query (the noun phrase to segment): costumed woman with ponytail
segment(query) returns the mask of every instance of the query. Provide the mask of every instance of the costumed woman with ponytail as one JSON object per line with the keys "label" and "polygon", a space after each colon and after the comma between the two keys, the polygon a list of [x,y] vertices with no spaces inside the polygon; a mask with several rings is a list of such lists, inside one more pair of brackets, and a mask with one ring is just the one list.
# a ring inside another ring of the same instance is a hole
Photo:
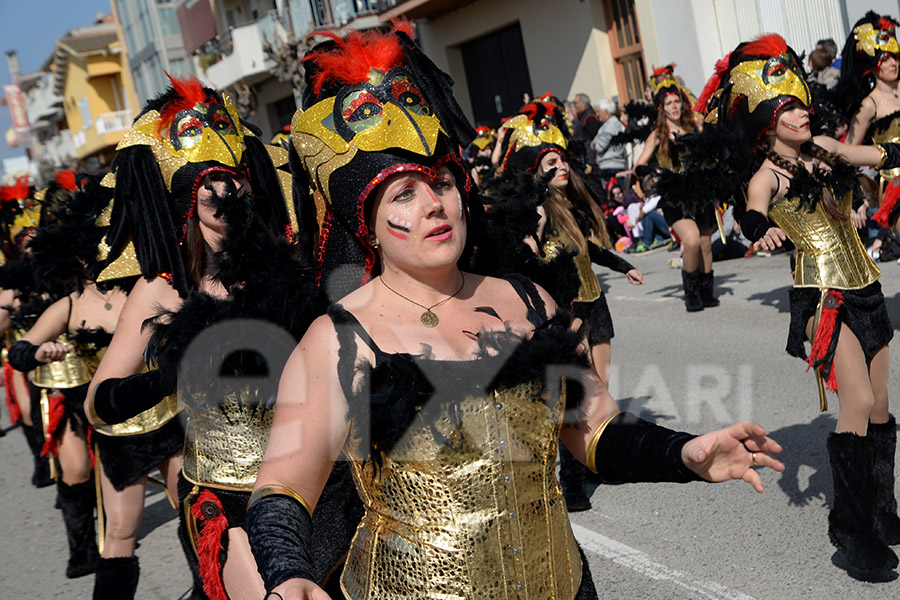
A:
{"label": "costumed woman with ponytail", "polygon": [[57,483],[59,503],[67,534],[69,553],[66,576],[73,578],[93,573],[98,557],[94,519],[96,496],[92,470],[92,457],[88,447],[89,429],[83,410],[83,404],[88,385],[109,338],[105,333],[114,329],[119,310],[124,302],[125,294],[117,291],[102,291],[86,279],[85,269],[93,260],[100,237],[94,221],[105,202],[96,185],[83,189],[72,172],[68,172],[46,191],[42,204],[41,224],[29,244],[32,263],[41,280],[39,284],[50,295],[57,296],[56,289],[75,289],[46,308],[28,332],[9,349],[7,360],[12,367],[24,373],[33,371],[33,384],[39,390],[47,437],[42,453],[54,458],[60,467]]}
{"label": "costumed woman with ponytail", "polygon": [[[463,256],[479,242],[468,237],[476,212],[465,167],[457,153],[474,134],[453,97],[450,80],[412,42],[407,24],[391,32],[352,32],[315,46],[305,58],[307,87],[291,128],[298,177],[308,177],[310,195],[303,201],[324,200],[327,208],[319,246],[323,285],[337,302],[312,324],[290,358],[282,376],[271,435],[247,517],[248,533],[270,600],[324,600],[329,597],[315,584],[313,562],[319,551],[311,537],[311,519],[334,461],[345,452],[366,511],[353,540],[341,578],[343,594],[351,600],[517,597],[529,600],[597,597],[571,529],[555,475],[555,453],[559,437],[606,480],[676,480],[743,478],[762,489],[752,462],[782,468],[768,453],[779,449],[756,424],[744,423],[695,439],[616,412],[614,403],[587,362],[580,335],[570,329],[549,295],[520,276],[498,279],[463,270]],[[569,375],[584,374],[585,394],[566,393],[545,374],[548,364],[567,365]],[[566,406],[580,410],[573,422],[561,425]]]}
{"label": "costumed woman with ponytail", "polygon": [[[822,410],[827,410],[823,385],[838,394],[840,412],[835,432],[828,436],[827,446],[834,482],[834,498],[829,518],[829,537],[853,570],[876,577],[897,567],[898,559],[889,546],[900,542],[900,524],[894,492],[895,421],[888,411],[889,342],[894,333],[878,280],[880,273],[866,253],[849,216],[857,184],[855,165],[889,169],[900,166],[900,146],[853,146],[810,134],[809,90],[800,61],[780,36],[772,34],[738,46],[717,68],[700,101],[709,112],[708,120],[728,129],[744,148],[721,154],[744,166],[752,163],[751,148],[763,164],[749,180],[742,233],[765,249],[773,249],[789,238],[798,249],[793,289],[790,293],[791,320],[786,351],[807,360],[819,379]],[[803,341],[812,340],[811,352],[807,358]],[[740,196],[739,181],[733,195]],[[728,180],[740,180],[730,172]]]}
{"label": "costumed woman with ponytail", "polygon": [[[894,19],[869,11],[854,27],[846,42],[841,59],[841,76],[835,94],[847,115],[853,115],[846,140],[847,144],[900,143],[900,78],[900,50],[894,29],[899,25]],[[900,174],[900,168],[879,170],[881,206],[872,217],[882,228],[872,246],[873,257],[881,249],[884,240],[895,226],[900,209],[897,199],[900,194],[900,180],[894,185],[890,185]],[[857,210],[862,218],[866,217],[868,202],[864,202]]]}
{"label": "costumed woman with ponytail", "polygon": [[[537,208],[540,219],[535,230],[528,232],[528,240],[536,254],[548,262],[558,258],[572,262],[578,278],[573,282],[578,292],[572,297],[569,285],[560,285],[560,275],[552,279],[540,278],[537,283],[543,284],[560,306],[571,306],[574,317],[579,318],[590,348],[591,361],[601,381],[608,386],[611,355],[611,340],[614,336],[613,324],[606,299],[591,265],[595,263],[625,275],[631,285],[643,284],[642,272],[612,251],[604,217],[598,204],[591,196],[582,178],[568,163],[567,143],[562,129],[566,125],[560,120],[561,112],[544,102],[534,102],[527,105],[505,123],[507,134],[504,140],[504,154],[499,168],[512,174],[525,173],[531,175],[523,180],[524,193],[535,185],[534,181],[549,178],[547,197]],[[568,509],[574,511],[590,509],[590,503],[584,489],[585,468],[565,448],[560,447],[561,479]],[[559,269],[555,273],[565,273],[565,269]]]}
{"label": "costumed woman with ponytail", "polygon": [[30,297],[35,285],[34,269],[28,254],[27,245],[40,218],[40,209],[26,178],[21,178],[14,184],[0,186],[0,230],[3,242],[2,251],[5,262],[0,268],[0,331],[4,334],[3,355],[4,360],[3,373],[6,401],[11,424],[20,426],[33,458],[32,485],[39,488],[50,486],[54,483],[48,458],[43,456],[44,437],[39,405],[34,405],[26,373],[16,370],[4,359],[9,347],[25,335],[38,316],[30,314]]}
{"label": "costumed woman with ponytail", "polygon": [[[716,225],[715,208],[697,203],[694,197],[663,197],[659,204],[669,225],[680,241],[683,262],[682,273],[685,307],[689,313],[720,305],[714,294],[713,256],[711,246],[711,237]],[[678,82],[673,73],[674,65],[669,65],[655,70],[650,82],[652,98],[658,112],[655,129],[648,136],[641,154],[635,163],[635,168],[654,162],[663,169],[677,172],[682,171],[686,151],[679,138],[685,135],[702,129],[702,125],[695,121],[690,92]]]}
{"label": "costumed woman with ponytail", "polygon": [[[287,241],[295,229],[276,169],[288,163],[285,149],[262,144],[247,122],[241,120],[229,99],[191,79],[172,79],[172,87],[146,106],[123,139],[115,163],[116,193],[107,240],[109,269],[122,259],[143,274],[130,295],[109,350],[96,375],[89,400],[92,422],[114,424],[155,406],[175,391],[185,407],[184,460],[178,483],[179,535],[195,577],[194,596],[221,600],[258,599],[265,594],[243,530],[246,507],[271,427],[275,389],[267,376],[279,373],[295,341],[318,313],[312,274],[300,261],[301,248]],[[344,552],[352,530],[341,525],[352,518],[352,495],[333,486],[335,502],[322,513],[322,581]],[[159,368],[145,371],[145,353]]]}

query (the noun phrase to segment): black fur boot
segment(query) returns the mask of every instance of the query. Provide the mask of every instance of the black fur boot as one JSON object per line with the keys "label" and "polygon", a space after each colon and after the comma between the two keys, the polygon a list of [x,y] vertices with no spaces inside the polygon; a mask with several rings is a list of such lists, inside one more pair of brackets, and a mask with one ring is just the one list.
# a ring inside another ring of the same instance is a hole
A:
{"label": "black fur boot", "polygon": [[109,600],[114,598],[118,600],[134,600],[138,583],[140,570],[138,558],[132,555],[131,557],[100,558],[97,562],[95,580],[93,592],[93,600]]}
{"label": "black fur boot", "polygon": [[94,572],[98,556],[94,519],[94,511],[96,504],[96,499],[93,479],[88,481],[70,486],[60,481],[58,485],[59,500],[66,529],[69,547],[69,557],[66,573],[66,578],[77,578]]}
{"label": "black fur boot", "polygon": [[875,496],[875,524],[882,540],[889,545],[895,545],[900,544],[900,518],[897,514],[897,503],[894,490],[895,486],[894,469],[897,433],[895,417],[891,415],[887,423],[881,424],[868,423],[868,437],[872,438],[875,450],[874,474]]}
{"label": "black fur boot", "polygon": [[565,445],[560,443],[559,447],[560,465],[560,481],[568,512],[585,511],[591,509],[591,503],[585,489],[585,477],[588,469],[572,455]]}
{"label": "black fur boot", "polygon": [[688,312],[693,312],[702,311],[704,306],[700,294],[700,276],[699,272],[689,272],[682,269],[682,278],[683,282],[685,307]]}
{"label": "black fur boot", "polygon": [[42,432],[38,429],[32,426],[28,426],[22,423],[22,430],[34,460],[34,468],[31,480],[32,484],[38,488],[46,487],[51,485],[55,482],[50,473],[49,459],[41,456],[44,440]]}
{"label": "black fur boot", "polygon": [[714,275],[712,271],[705,273],[701,273],[699,277],[699,291],[702,304],[705,308],[715,307],[719,306],[720,303],[714,295]]}
{"label": "black fur boot", "polygon": [[845,558],[851,567],[866,576],[878,576],[897,567],[898,559],[894,552],[879,538],[875,531],[874,507],[875,499],[873,471],[874,465],[874,445],[871,439],[851,433],[830,433],[827,442],[827,447],[833,475],[834,499],[829,518],[829,537],[832,543]]}

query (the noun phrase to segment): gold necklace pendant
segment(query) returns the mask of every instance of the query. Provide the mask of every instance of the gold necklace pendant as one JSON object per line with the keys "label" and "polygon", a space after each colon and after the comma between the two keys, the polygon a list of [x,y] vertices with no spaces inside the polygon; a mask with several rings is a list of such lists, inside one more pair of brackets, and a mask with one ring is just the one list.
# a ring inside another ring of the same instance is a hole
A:
{"label": "gold necklace pendant", "polygon": [[113,306],[109,301],[106,301],[104,305],[105,310],[108,311],[112,310]]}
{"label": "gold necklace pendant", "polygon": [[430,310],[426,310],[425,312],[421,314],[420,319],[421,322],[425,327],[432,328],[436,327],[439,323],[439,319],[437,315]]}

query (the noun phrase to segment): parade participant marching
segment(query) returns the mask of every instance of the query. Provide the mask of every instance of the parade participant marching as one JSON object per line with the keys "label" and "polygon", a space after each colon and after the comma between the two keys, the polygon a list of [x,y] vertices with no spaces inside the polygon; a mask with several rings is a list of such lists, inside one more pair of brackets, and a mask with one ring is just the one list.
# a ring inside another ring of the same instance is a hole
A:
{"label": "parade participant marching", "polygon": [[[315,47],[306,57],[307,90],[292,128],[293,143],[313,193],[328,205],[320,259],[325,288],[347,292],[311,325],[282,374],[271,436],[248,513],[248,533],[270,600],[328,599],[313,581],[317,549],[309,532],[323,485],[343,448],[366,509],[341,575],[342,591],[349,600],[396,598],[596,598],[596,591],[570,528],[555,473],[555,451],[560,437],[607,480],[688,480],[742,478],[762,490],[754,464],[783,468],[769,453],[780,449],[757,424],[743,423],[698,438],[673,432],[622,414],[589,367],[580,336],[570,328],[549,295],[521,277],[494,279],[461,268],[469,238],[471,187],[457,150],[472,138],[472,130],[452,96],[451,81],[412,43],[408,25],[389,33],[352,33]],[[549,364],[566,365],[584,375],[585,395],[563,393],[545,372]],[[566,405],[578,415],[571,423],[561,424]]]}
{"label": "parade participant marching", "polygon": [[[900,166],[900,147],[893,143],[875,147],[846,145],[826,137],[810,136],[809,90],[799,59],[780,36],[772,34],[740,45],[719,63],[698,104],[710,113],[707,120],[727,128],[747,150],[755,151],[762,164],[749,180],[742,233],[763,248],[773,250],[789,238],[798,249],[793,289],[790,294],[791,317],[787,353],[806,359],[819,378],[822,410],[828,410],[823,385],[838,394],[840,413],[835,432],[828,436],[827,447],[834,480],[834,499],[829,517],[829,537],[851,568],[867,577],[880,577],[897,566],[897,557],[887,545],[900,543],[900,524],[894,492],[895,419],[888,413],[888,344],[894,334],[878,280],[880,273],[865,252],[849,216],[857,184],[855,164],[887,169]],[[718,154],[746,165],[753,162],[736,149]],[[736,182],[733,197],[741,197],[740,180],[730,174],[728,180]],[[813,347],[807,357],[803,341],[810,340]]]}
{"label": "parade participant marching", "polygon": [[[116,196],[108,238],[109,261],[133,251],[142,276],[128,300],[109,350],[92,385],[89,414],[95,423],[116,423],[160,404],[160,399],[176,391],[185,408],[184,461],[178,484],[180,535],[188,560],[196,565],[194,594],[217,600],[259,599],[264,591],[243,529],[246,507],[272,424],[274,384],[267,382],[266,373],[279,373],[292,346],[319,312],[311,270],[300,262],[300,248],[287,241],[295,233],[275,168],[288,162],[285,149],[262,144],[247,122],[241,120],[229,99],[191,79],[172,79],[172,88],[146,106],[122,142],[115,162]],[[352,495],[336,488],[349,478],[336,469],[334,510],[324,512],[323,548],[331,548],[329,568],[345,553],[351,531],[340,526],[352,517]],[[145,352],[160,368],[143,372]]]}
{"label": "parade participant marching", "polygon": [[[698,204],[693,197],[664,197],[659,201],[666,220],[680,241],[682,253],[682,276],[685,306],[689,313],[720,305],[714,294],[713,258],[711,247],[711,235],[716,226],[715,208]],[[655,162],[663,169],[677,172],[682,171],[685,149],[678,137],[702,129],[702,125],[695,121],[690,94],[676,79],[673,72],[674,64],[655,70],[650,82],[653,100],[658,112],[656,126],[647,139],[642,153],[635,163],[635,168]]]}

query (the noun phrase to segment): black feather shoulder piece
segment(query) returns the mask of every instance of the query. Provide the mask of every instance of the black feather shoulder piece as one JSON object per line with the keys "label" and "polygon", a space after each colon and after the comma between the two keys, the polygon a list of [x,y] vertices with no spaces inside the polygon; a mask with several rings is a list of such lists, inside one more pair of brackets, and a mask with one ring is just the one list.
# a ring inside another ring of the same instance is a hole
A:
{"label": "black feather shoulder piece", "polygon": [[812,173],[802,168],[792,177],[790,185],[785,196],[799,199],[797,209],[809,212],[814,212],[818,204],[822,199],[823,188],[828,188],[837,200],[842,198],[848,193],[853,193],[855,199],[861,192],[856,168],[844,161],[839,161],[829,169],[825,169],[817,164],[813,167]]}
{"label": "black feather shoulder piece", "polygon": [[627,123],[625,131],[613,136],[610,141],[611,146],[633,143],[643,142],[647,138],[654,128],[658,115],[658,111],[653,104],[646,102],[631,100],[624,107],[624,112],[627,117]]}

